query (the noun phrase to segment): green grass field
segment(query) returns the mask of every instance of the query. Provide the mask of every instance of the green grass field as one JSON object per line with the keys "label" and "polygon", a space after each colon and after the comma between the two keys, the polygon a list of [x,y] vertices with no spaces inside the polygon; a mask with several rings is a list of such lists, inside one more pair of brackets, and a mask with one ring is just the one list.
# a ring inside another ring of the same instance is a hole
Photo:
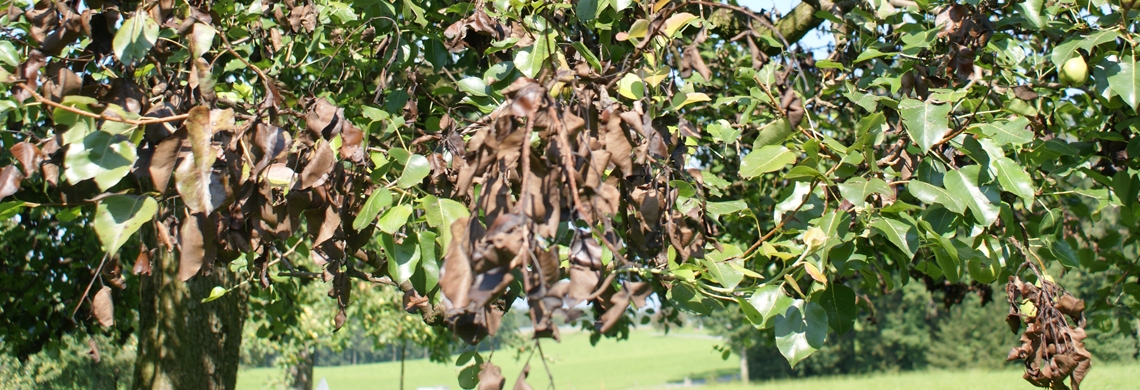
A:
{"label": "green grass field", "polygon": [[[601,340],[595,348],[590,346],[587,333],[564,333],[562,344],[544,340],[543,351],[550,360],[549,365],[558,389],[617,389],[660,388],[668,382],[682,381],[685,377],[704,378],[736,373],[738,361],[735,355],[726,361],[713,348],[719,341],[687,329],[664,336],[647,330],[633,332],[628,341]],[[997,371],[932,371],[860,376],[771,381],[746,386],[736,383],[705,386],[708,390],[774,390],[814,388],[842,390],[853,389],[892,390],[897,389],[946,390],[984,389],[1033,389],[1016,370]],[[332,390],[357,389],[398,389],[400,363],[395,362],[364,365],[315,368],[316,381],[325,378]],[[405,388],[444,386],[459,390],[454,364],[432,363],[422,359],[406,361]],[[1082,385],[1082,389],[1136,389],[1140,380],[1140,365],[1094,365],[1089,377]],[[270,379],[280,375],[280,370],[272,368],[246,369],[239,373],[237,389],[242,390],[266,389]],[[508,389],[512,387],[525,362],[525,355],[516,361],[514,351],[499,351],[492,360],[503,369]],[[546,389],[549,381],[541,362],[536,355],[531,362],[531,375],[527,382],[537,389]]]}

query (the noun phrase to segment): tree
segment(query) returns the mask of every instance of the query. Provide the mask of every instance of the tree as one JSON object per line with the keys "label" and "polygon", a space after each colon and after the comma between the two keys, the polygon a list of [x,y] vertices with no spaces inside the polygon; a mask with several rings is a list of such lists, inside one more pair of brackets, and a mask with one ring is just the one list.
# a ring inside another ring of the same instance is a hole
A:
{"label": "tree", "polygon": [[[630,308],[656,292],[668,308],[703,313],[726,304],[739,305],[752,326],[771,329],[781,354],[794,365],[824,345],[829,330],[845,333],[855,319],[856,291],[871,294],[899,289],[916,273],[952,284],[1008,280],[1009,324],[1026,337],[1010,358],[1027,357],[1027,376],[1037,385],[1078,384],[1088,368],[1084,311],[1137,310],[1135,275],[1139,139],[1132,119],[1139,105],[1132,4],[1025,1],[808,1],[783,16],[754,13],[731,2],[592,0],[541,2],[334,1],[104,2],[44,2],[8,2],[0,51],[9,92],[0,103],[7,118],[0,195],[8,214],[80,209],[101,241],[104,260],[134,261],[140,277],[140,354],[135,387],[168,387],[175,380],[202,379],[204,387],[232,385],[246,294],[285,277],[331,279],[334,329],[344,325],[353,278],[399,290],[428,324],[445,324],[469,344],[493,336],[514,299],[526,299],[537,338],[559,338],[551,316],[578,318],[577,303],[589,302],[598,335],[620,336],[631,325]],[[1047,263],[1112,279],[1114,284],[1080,304],[1054,282]],[[108,327],[111,303],[101,278],[66,279],[89,292],[66,297],[73,308],[83,303]],[[837,39],[827,58],[816,60],[795,43],[826,20]],[[165,359],[190,343],[204,343],[201,367]],[[488,361],[478,377],[486,387],[506,382]],[[120,252],[138,233],[141,257]],[[226,292],[216,302],[198,303],[213,291]],[[112,261],[91,262],[96,276]],[[1088,229],[1093,222],[1109,219],[1104,229]]]}

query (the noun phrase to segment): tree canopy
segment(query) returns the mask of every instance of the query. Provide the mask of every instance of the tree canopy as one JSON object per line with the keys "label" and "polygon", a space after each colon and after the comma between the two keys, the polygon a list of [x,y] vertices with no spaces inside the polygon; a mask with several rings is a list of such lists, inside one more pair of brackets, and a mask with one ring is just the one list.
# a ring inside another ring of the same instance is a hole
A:
{"label": "tree canopy", "polygon": [[[141,345],[135,385],[165,365],[143,366],[174,327],[156,318],[241,306],[215,322],[214,333],[243,324],[247,294],[276,298],[275,286],[297,278],[330,281],[334,309],[321,314],[334,329],[344,327],[356,280],[403,292],[403,308],[473,344],[493,335],[515,300],[525,300],[536,338],[558,338],[555,315],[610,337],[629,332],[631,310],[656,293],[664,313],[706,313],[725,305],[738,305],[755,328],[770,329],[781,354],[793,365],[852,328],[861,296],[893,291],[920,278],[946,288],[1008,281],[1009,324],[1023,339],[1008,358],[1025,360],[1026,380],[1040,386],[1078,386],[1091,361],[1083,342],[1087,317],[1117,311],[1140,312],[1136,274],[1140,153],[1140,73],[1136,72],[1137,13],[1132,2],[965,0],[804,1],[786,15],[751,11],[728,0],[438,1],[40,1],[10,0],[0,22],[0,116],[8,125],[0,137],[0,217],[9,229],[29,229],[43,239],[21,242],[0,277],[34,286],[29,298],[7,301],[2,316],[49,324],[4,328],[5,348],[23,355],[39,350],[68,323],[132,333],[123,323],[139,298]],[[1048,271],[1093,273],[1110,282],[1082,301],[1065,292]],[[825,56],[814,56],[796,43],[819,26],[835,37]],[[479,373],[480,387],[505,383],[489,361]],[[69,246],[91,232],[98,238],[98,250]],[[231,337],[204,352],[233,350]]]}

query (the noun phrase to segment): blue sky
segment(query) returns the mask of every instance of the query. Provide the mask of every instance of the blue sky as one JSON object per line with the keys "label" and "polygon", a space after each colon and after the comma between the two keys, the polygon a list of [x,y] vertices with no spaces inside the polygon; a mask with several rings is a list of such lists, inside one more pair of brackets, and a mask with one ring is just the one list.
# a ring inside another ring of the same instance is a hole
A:
{"label": "blue sky", "polygon": [[[786,14],[802,1],[798,0],[737,0],[740,5],[756,10],[769,10],[773,9],[778,10],[780,14]],[[828,34],[823,34],[817,30],[807,33],[799,43],[804,49],[814,50],[817,58],[827,55],[827,51],[818,49],[825,48],[828,44],[833,42],[833,38]]]}

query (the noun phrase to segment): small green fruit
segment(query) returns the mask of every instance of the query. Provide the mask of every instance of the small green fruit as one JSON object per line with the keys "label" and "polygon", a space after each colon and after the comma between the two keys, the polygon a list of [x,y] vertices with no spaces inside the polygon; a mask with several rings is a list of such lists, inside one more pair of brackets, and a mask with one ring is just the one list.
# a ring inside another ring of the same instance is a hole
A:
{"label": "small green fruit", "polygon": [[1060,74],[1060,79],[1062,83],[1071,86],[1079,86],[1084,85],[1087,80],[1089,75],[1088,71],[1088,67],[1084,59],[1080,56],[1076,56],[1066,61],[1063,65]]}

